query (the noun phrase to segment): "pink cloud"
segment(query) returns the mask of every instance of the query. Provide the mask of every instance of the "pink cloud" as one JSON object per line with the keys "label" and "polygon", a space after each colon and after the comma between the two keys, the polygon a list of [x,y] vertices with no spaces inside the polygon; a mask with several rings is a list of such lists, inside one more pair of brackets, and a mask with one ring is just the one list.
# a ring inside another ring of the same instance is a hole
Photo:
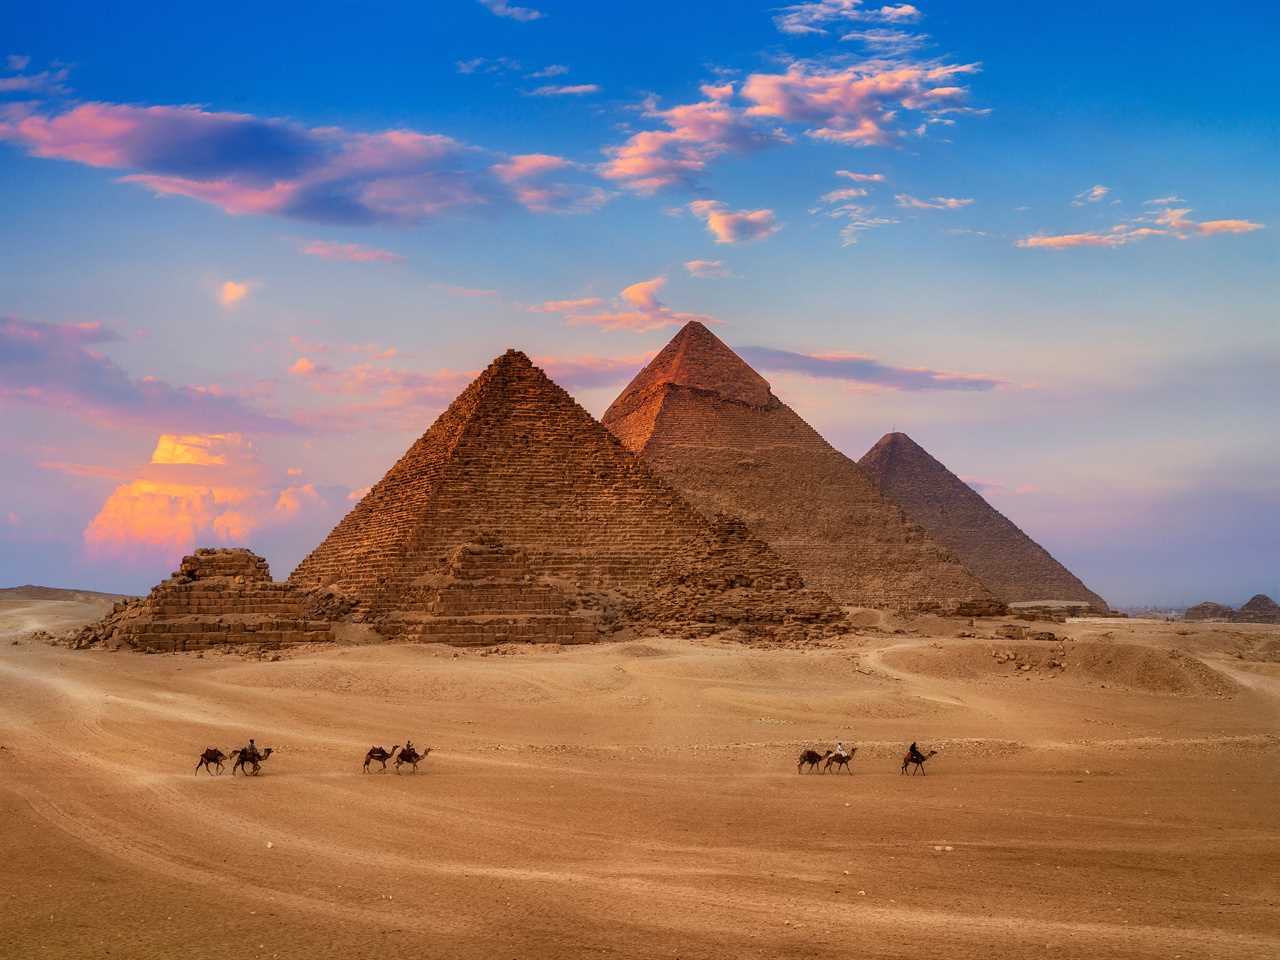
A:
{"label": "pink cloud", "polygon": [[548,301],[532,309],[538,312],[559,312],[570,326],[589,325],[612,331],[621,330],[644,332],[675,326],[694,320],[709,324],[719,322],[710,316],[676,311],[667,306],[658,299],[658,292],[666,285],[667,277],[659,276],[627,286],[613,301],[609,310],[600,310],[605,305],[600,298]]}
{"label": "pink cloud", "polygon": [[1020,239],[1016,242],[1017,246],[1025,248],[1063,249],[1086,246],[1103,247],[1112,247],[1121,245],[1126,241],[1120,234],[1080,233],[1056,235],[1036,235]]}
{"label": "pink cloud", "polygon": [[73,412],[103,426],[140,425],[165,430],[252,430],[262,432],[288,432],[297,429],[291,422],[252,409],[242,399],[208,387],[171,385],[151,375],[134,379],[95,348],[123,338],[99,324],[46,324],[0,317],[0,402],[29,403]]}
{"label": "pink cloud", "polygon": [[308,128],[290,121],[180,107],[88,103],[59,114],[41,114],[28,107],[10,111],[0,119],[0,139],[21,143],[35,156],[70,160],[93,166],[137,171],[120,178],[163,195],[181,195],[211,204],[231,214],[269,214],[331,223],[418,222],[458,209],[514,201],[536,210],[554,210],[559,203],[581,207],[580,192],[594,199],[600,191],[561,185],[542,186],[538,197],[524,197],[499,175],[504,163],[520,163],[516,157],[494,164],[492,154],[446,136],[401,129],[364,134],[335,127]]}
{"label": "pink cloud", "polygon": [[553,173],[576,166],[563,157],[548,154],[534,153],[513,156],[508,160],[491,167],[492,172],[504,183],[510,185],[520,203],[533,212],[581,213],[597,209],[610,199],[609,194],[601,188],[578,184],[533,182]]}
{"label": "pink cloud", "polygon": [[225,308],[231,309],[235,307],[247,297],[250,291],[250,287],[248,283],[227,280],[219,284],[217,290],[217,300]]}
{"label": "pink cloud", "polygon": [[868,192],[865,188],[855,188],[843,188],[828,192],[820,197],[820,202],[829,204],[863,197],[867,196]]}
{"label": "pink cloud", "polygon": [[1110,188],[1104,185],[1098,184],[1074,196],[1072,203],[1075,207],[1099,202],[1107,196],[1110,192]]}
{"label": "pink cloud", "polygon": [[884,182],[886,178],[883,173],[866,173],[856,172],[842,169],[835,171],[836,176],[842,177],[857,182]]}
{"label": "pink cloud", "polygon": [[691,276],[702,279],[721,279],[731,276],[730,271],[722,260],[695,259],[684,262],[684,266]]}
{"label": "pink cloud", "polygon": [[297,484],[273,476],[262,463],[253,442],[239,433],[219,434],[161,434],[149,462],[136,468],[105,500],[82,534],[87,553],[98,559],[166,562],[171,564],[198,545],[218,544],[241,545],[264,528],[292,523],[325,504],[313,484]]}
{"label": "pink cloud", "polygon": [[1242,219],[1226,219],[1198,222],[1190,218],[1191,208],[1165,208],[1153,217],[1147,213],[1115,225],[1107,233],[1091,232],[1056,235],[1035,235],[1015,241],[1017,246],[1027,248],[1062,249],[1085,246],[1108,247],[1120,247],[1136,241],[1156,236],[1166,236],[1184,240],[1195,236],[1208,237],[1217,235],[1246,233],[1265,228],[1265,225]]}
{"label": "pink cloud", "polygon": [[1222,219],[1201,222],[1196,225],[1197,232],[1207,237],[1221,233],[1233,234],[1250,232],[1266,228],[1262,224],[1240,219]]}
{"label": "pink cloud", "polygon": [[716,201],[698,200],[689,204],[689,208],[694,215],[702,219],[718,244],[729,244],[766,238],[781,229],[773,211],[768,209],[731,211],[722,203]]}
{"label": "pink cloud", "polygon": [[404,260],[404,256],[382,249],[369,247],[354,243],[341,243],[318,240],[305,244],[301,249],[304,254],[325,259],[360,263],[383,262],[400,262]]}
{"label": "pink cloud", "polygon": [[648,193],[680,183],[691,185],[713,159],[729,153],[742,153],[787,139],[781,133],[759,130],[745,119],[741,111],[726,103],[724,87],[703,87],[713,95],[707,100],[660,110],[650,102],[644,116],[663,122],[668,129],[637,132],[621,145],[605,150],[609,160],[601,167],[601,176],[623,183],[637,192]]}
{"label": "pink cloud", "polygon": [[824,34],[828,32],[826,26],[840,22],[864,22],[901,23],[914,22],[922,17],[921,10],[910,4],[890,4],[877,7],[867,5],[861,0],[812,0],[784,7],[774,18],[774,24],[780,32],[791,34]]}
{"label": "pink cloud", "polygon": [[741,96],[752,104],[746,111],[749,116],[775,118],[796,123],[816,125],[808,131],[810,137],[857,146],[886,145],[894,140],[904,111],[916,111],[930,117],[966,109],[961,104],[969,90],[954,83],[957,77],[978,72],[977,64],[901,63],[872,60],[840,69],[824,68],[801,62],[792,63],[783,74],[752,73],[744,83]]}
{"label": "pink cloud", "polygon": [[553,300],[545,301],[529,308],[532,312],[551,313],[568,313],[597,308],[603,305],[605,301],[597,296],[588,298]]}
{"label": "pink cloud", "polygon": [[975,201],[965,198],[935,197],[929,200],[920,199],[906,194],[896,194],[895,199],[898,206],[919,209],[959,209],[970,205]]}
{"label": "pink cloud", "polygon": [[626,382],[652,358],[653,352],[615,357],[608,357],[589,355],[573,355],[565,356],[545,355],[532,357],[533,362],[558,384],[566,388],[597,388]]}

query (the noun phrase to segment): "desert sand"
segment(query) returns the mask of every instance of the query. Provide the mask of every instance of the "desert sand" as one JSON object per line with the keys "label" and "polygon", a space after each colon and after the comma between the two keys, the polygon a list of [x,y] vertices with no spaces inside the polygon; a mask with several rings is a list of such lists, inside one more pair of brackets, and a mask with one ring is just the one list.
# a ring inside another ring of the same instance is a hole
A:
{"label": "desert sand", "polygon": [[[855,614],[861,633],[818,645],[767,648],[655,637],[582,647],[528,646],[458,651],[442,645],[305,646],[258,656],[74,651],[16,639],[38,625],[67,626],[68,600],[29,600],[0,624],[0,954],[6,957],[985,957],[1268,958],[1280,955],[1280,628],[1089,619],[1042,626],[1069,640],[989,639],[1002,622]],[[205,745],[229,750],[252,737],[276,750],[257,778],[191,774]],[[418,774],[361,774],[367,747],[405,741],[435,748]],[[802,748],[828,749],[837,737],[858,748],[850,774],[796,774]],[[909,740],[938,750],[924,777],[901,777],[897,761]]]}

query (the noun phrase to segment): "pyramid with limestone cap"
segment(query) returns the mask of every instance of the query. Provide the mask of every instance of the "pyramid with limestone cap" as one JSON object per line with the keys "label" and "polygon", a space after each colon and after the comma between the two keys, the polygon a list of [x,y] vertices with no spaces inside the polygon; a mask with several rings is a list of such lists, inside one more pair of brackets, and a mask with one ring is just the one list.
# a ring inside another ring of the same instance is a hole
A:
{"label": "pyramid with limestone cap", "polygon": [[750,530],[799,571],[807,583],[846,603],[869,606],[970,613],[998,612],[1004,606],[949,552],[908,519],[899,507],[886,501],[856,463],[835,449],[773,393],[764,379],[706,327],[697,321],[688,323],[615,400],[602,419],[606,426],[706,515],[728,513],[740,516]]}
{"label": "pyramid with limestone cap", "polygon": [[382,631],[466,644],[526,639],[584,642],[627,623],[662,625],[728,624],[736,617],[763,624],[833,624],[841,615],[830,598],[805,589],[802,579],[770,550],[727,520],[710,521],[690,506],[521,353],[510,350],[484,370],[292,574],[290,582],[354,606],[354,616],[374,621]]}
{"label": "pyramid with limestone cap", "polygon": [[1083,601],[1099,612],[1106,612],[1107,604],[1030,537],[904,433],[887,433],[859,462],[876,481],[881,493],[895,501],[936,539],[951,549],[997,596],[1009,603],[1040,601]]}

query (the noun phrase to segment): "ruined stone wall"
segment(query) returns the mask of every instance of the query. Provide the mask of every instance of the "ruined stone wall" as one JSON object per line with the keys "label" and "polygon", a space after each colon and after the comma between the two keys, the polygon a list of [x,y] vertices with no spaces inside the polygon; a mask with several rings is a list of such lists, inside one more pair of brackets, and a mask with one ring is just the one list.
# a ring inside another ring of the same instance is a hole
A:
{"label": "ruined stone wall", "polygon": [[725,513],[743,518],[751,531],[800,572],[807,584],[849,604],[976,614],[998,611],[1002,607],[954,556],[881,496],[857,465],[831,446],[787,406],[773,397],[764,407],[728,400],[710,391],[667,383],[612,407],[605,421],[620,436],[635,438],[644,434],[635,426],[639,419],[653,423],[640,452],[655,469],[706,515]]}
{"label": "ruined stone wall", "polygon": [[84,629],[75,639],[78,646],[105,644],[155,650],[178,651],[202,650],[221,645],[250,644],[263,647],[278,647],[307,642],[331,641],[333,637],[329,624],[308,617],[304,596],[286,584],[272,582],[267,562],[246,549],[205,549],[184,558],[178,570],[151,590],[147,597],[119,604],[107,618]]}

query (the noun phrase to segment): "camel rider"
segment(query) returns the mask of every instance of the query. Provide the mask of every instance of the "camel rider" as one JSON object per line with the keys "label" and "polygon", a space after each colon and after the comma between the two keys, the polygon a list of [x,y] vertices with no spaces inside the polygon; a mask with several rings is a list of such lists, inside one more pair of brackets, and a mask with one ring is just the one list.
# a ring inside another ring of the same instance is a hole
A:
{"label": "camel rider", "polygon": [[412,756],[416,754],[416,749],[410,740],[406,738],[406,742],[401,751],[402,754],[406,754]]}
{"label": "camel rider", "polygon": [[254,739],[250,738],[248,746],[245,750],[244,760],[255,763],[260,760],[260,754]]}
{"label": "camel rider", "polygon": [[909,762],[916,763],[923,763],[925,758],[918,748],[918,747],[916,742],[912,742],[909,748],[908,755]]}
{"label": "camel rider", "polygon": [[835,750],[835,756],[842,758],[847,758],[849,755],[842,741],[838,741]]}

